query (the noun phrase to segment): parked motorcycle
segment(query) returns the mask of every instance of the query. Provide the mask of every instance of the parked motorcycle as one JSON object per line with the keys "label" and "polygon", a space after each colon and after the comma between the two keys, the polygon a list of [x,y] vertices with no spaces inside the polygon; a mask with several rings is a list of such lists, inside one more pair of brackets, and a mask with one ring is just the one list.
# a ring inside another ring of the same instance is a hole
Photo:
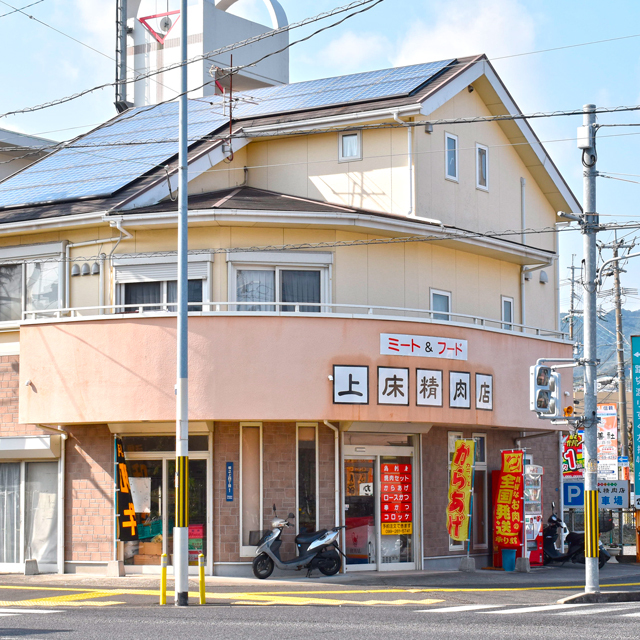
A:
{"label": "parked motorcycle", "polygon": [[296,536],[295,541],[298,551],[298,556],[289,560],[282,560],[280,556],[281,536],[284,528],[294,526],[287,521],[296,517],[290,512],[287,519],[277,518],[276,507],[275,503],[273,507],[274,517],[271,523],[272,530],[264,535],[259,542],[255,557],[253,561],[253,574],[260,579],[266,579],[271,575],[275,567],[284,570],[300,570],[304,568],[308,570],[307,577],[311,576],[311,571],[316,568],[324,575],[329,576],[337,574],[341,567],[343,554],[338,545],[337,541],[341,527],[335,527],[329,530],[325,529],[309,533],[301,533]]}
{"label": "parked motorcycle", "polygon": [[[543,529],[543,542],[544,564],[559,563],[563,565],[568,561],[585,564],[585,549],[584,532],[570,532],[564,522],[552,511],[552,513]],[[611,557],[601,541],[599,539],[599,567],[601,570]],[[555,546],[559,533],[560,528],[566,533],[565,541],[568,546],[568,550],[564,553],[559,552]],[[601,527],[601,532],[610,531],[613,526],[612,518],[609,526],[609,520]],[[555,509],[555,503],[552,503],[553,508]]]}

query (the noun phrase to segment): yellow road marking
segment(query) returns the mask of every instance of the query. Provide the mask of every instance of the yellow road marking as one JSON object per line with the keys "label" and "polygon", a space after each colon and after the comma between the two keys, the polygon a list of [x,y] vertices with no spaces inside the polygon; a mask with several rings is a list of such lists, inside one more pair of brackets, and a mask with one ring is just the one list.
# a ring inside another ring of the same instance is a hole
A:
{"label": "yellow road marking", "polygon": [[35,605],[42,606],[83,606],[87,604],[98,606],[103,606],[119,603],[102,601],[98,603],[87,603],[86,601],[92,599],[101,598],[114,595],[114,590],[107,591],[92,591],[81,593],[76,593],[57,596],[49,596],[42,598],[38,598],[14,601],[0,601],[0,606],[31,606]]}

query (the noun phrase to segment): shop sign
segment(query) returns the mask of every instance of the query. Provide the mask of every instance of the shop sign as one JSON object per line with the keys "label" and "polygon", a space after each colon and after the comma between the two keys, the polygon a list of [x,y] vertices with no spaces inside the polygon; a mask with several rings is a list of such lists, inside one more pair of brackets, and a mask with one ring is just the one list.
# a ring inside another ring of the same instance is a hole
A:
{"label": "shop sign", "polygon": [[578,430],[573,434],[563,437],[562,470],[564,477],[583,477],[584,468],[583,447],[583,430]]}
{"label": "shop sign", "polygon": [[116,500],[117,511],[116,515],[117,525],[117,540],[122,541],[134,541],[138,539],[136,512],[125,459],[123,445],[121,438],[116,438],[115,442],[116,462],[115,466],[116,488],[117,495]]}
{"label": "shop sign", "polygon": [[471,515],[470,510],[471,493],[472,491],[475,454],[475,441],[460,439],[455,442],[455,448],[451,465],[450,483],[448,497],[448,503],[446,511],[448,534],[453,540],[464,541],[469,539]]}
{"label": "shop sign", "polygon": [[598,443],[597,447],[598,467],[598,478],[610,480],[614,480],[618,478],[618,463],[617,465],[618,451],[617,420],[617,409],[615,404],[597,404],[598,428]]}
{"label": "shop sign", "polygon": [[633,437],[632,452],[634,464],[634,481],[635,491],[634,508],[640,509],[640,469],[640,336],[631,336],[631,343],[632,365],[632,387],[633,409]]}
{"label": "shop sign", "polygon": [[496,547],[505,548],[518,548],[521,544],[523,512],[523,451],[502,451],[502,462],[496,494],[496,501],[494,507],[494,542]]}
{"label": "shop sign", "polygon": [[460,360],[467,360],[467,340],[439,337],[381,333],[380,338],[380,355],[387,355],[411,356]]}
{"label": "shop sign", "polygon": [[412,535],[412,463],[390,463],[382,462],[380,469],[381,535]]}
{"label": "shop sign", "polygon": [[409,405],[409,368],[378,367],[378,404],[383,405]]}
{"label": "shop sign", "polygon": [[470,409],[471,405],[470,373],[466,372],[449,371],[449,406],[452,408]]}
{"label": "shop sign", "polygon": [[367,495],[365,486],[373,487],[373,467],[369,466],[361,465],[359,460],[345,460],[346,496],[360,496]]}
{"label": "shop sign", "polygon": [[629,508],[629,482],[624,480],[598,480],[598,487],[600,508],[605,509],[624,509]]}
{"label": "shop sign", "polygon": [[230,502],[234,500],[234,472],[233,474],[234,462],[226,462],[226,501]]}
{"label": "shop sign", "polygon": [[416,380],[417,384],[416,393],[416,405],[421,406],[443,407],[443,394],[442,390],[443,382],[443,374],[442,370],[421,369],[416,369]]}
{"label": "shop sign", "polygon": [[368,404],[369,400],[368,395],[369,382],[368,375],[369,370],[368,366],[333,365],[333,404]]}

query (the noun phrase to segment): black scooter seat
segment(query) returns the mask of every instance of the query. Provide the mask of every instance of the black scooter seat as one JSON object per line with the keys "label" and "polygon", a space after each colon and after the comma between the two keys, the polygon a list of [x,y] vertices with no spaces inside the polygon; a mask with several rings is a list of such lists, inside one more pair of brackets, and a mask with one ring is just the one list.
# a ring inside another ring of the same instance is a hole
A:
{"label": "black scooter seat", "polygon": [[324,535],[327,531],[326,529],[322,529],[316,532],[306,533],[301,533],[296,536],[295,540],[296,544],[309,544]]}

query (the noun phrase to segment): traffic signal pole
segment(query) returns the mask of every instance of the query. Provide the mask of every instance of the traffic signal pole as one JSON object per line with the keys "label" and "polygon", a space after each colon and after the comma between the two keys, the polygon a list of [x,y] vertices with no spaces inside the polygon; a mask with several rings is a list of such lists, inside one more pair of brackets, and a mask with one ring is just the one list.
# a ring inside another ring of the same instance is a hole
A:
{"label": "traffic signal pole", "polygon": [[596,207],[596,162],[597,158],[595,145],[596,125],[595,105],[589,104],[583,107],[583,130],[587,132],[588,146],[582,147],[583,181],[583,207],[584,213],[582,226],[584,261],[584,275],[583,279],[584,295],[584,428],[583,448],[585,460],[584,484],[585,514],[585,589],[587,593],[599,592],[599,533],[597,477],[597,394],[596,377],[597,360],[596,327],[597,313],[596,300],[597,278],[597,264],[596,239],[599,223]]}

